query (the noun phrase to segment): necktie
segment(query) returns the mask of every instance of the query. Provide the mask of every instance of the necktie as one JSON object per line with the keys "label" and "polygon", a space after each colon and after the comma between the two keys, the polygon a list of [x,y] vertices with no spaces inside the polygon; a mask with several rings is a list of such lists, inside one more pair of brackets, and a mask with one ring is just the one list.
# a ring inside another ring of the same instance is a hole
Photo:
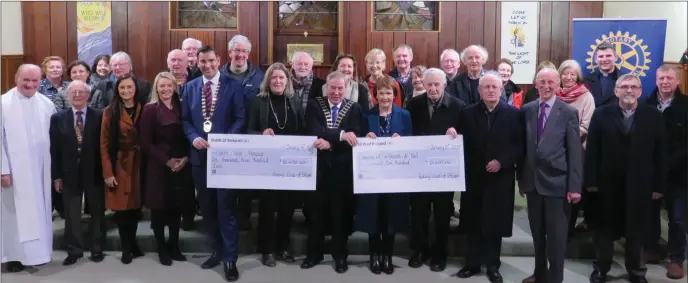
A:
{"label": "necktie", "polygon": [[540,141],[543,135],[546,119],[546,109],[550,106],[544,102],[540,102],[540,113],[538,118],[537,129],[537,138],[538,142]]}
{"label": "necktie", "polygon": [[81,111],[77,111],[76,114],[77,115],[76,122],[76,132],[79,150],[80,150],[83,139],[84,122],[83,119],[83,112]]}
{"label": "necktie", "polygon": [[334,105],[332,108],[332,126],[333,128],[336,124],[336,122],[338,115],[338,109],[337,105]]}
{"label": "necktie", "polygon": [[211,110],[213,96],[212,98],[212,87],[211,89],[212,83],[213,82],[209,81],[204,85],[203,94],[205,98],[205,103],[206,111],[208,114]]}

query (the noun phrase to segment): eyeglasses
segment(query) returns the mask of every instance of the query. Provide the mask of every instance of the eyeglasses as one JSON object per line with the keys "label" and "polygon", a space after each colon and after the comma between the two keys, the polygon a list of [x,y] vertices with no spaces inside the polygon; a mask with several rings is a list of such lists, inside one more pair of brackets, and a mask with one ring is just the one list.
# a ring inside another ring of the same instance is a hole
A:
{"label": "eyeglasses", "polygon": [[625,91],[631,90],[632,91],[637,91],[641,89],[641,86],[633,85],[623,85],[616,88],[618,88]]}

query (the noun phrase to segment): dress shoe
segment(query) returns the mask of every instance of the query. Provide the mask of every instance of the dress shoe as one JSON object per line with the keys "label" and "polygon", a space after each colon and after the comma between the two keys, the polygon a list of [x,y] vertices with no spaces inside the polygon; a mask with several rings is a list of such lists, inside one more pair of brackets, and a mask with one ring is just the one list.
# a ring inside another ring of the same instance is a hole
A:
{"label": "dress shoe", "polygon": [[233,261],[229,263],[223,263],[225,276],[226,281],[230,282],[234,282],[238,280],[239,278],[239,273],[236,265]]}
{"label": "dress shoe", "polygon": [[303,269],[309,269],[319,264],[323,259],[323,257],[321,256],[315,257],[307,256],[305,260],[302,262],[301,267]]}
{"label": "dress shoe", "polygon": [[535,275],[532,275],[522,280],[522,283],[535,283],[536,281]]}
{"label": "dress shoe", "polygon": [[503,278],[501,274],[500,274],[498,270],[488,270],[487,272],[487,276],[490,282],[493,283],[503,283]]}
{"label": "dress shoe", "polygon": [[165,248],[159,248],[158,251],[158,255],[160,264],[166,266],[171,266],[172,264],[172,260],[167,249]]}
{"label": "dress shoe", "polygon": [[415,252],[411,257],[408,262],[408,266],[414,268],[418,268],[422,266],[425,262],[427,259],[427,255],[423,252]]}
{"label": "dress shoe", "polygon": [[89,257],[90,261],[98,263],[104,260],[104,254],[101,252],[92,252],[91,256]]}
{"label": "dress shoe", "polygon": [[632,283],[648,283],[647,279],[643,276],[637,276],[629,275],[629,282]]}
{"label": "dress shoe", "polygon": [[276,261],[275,257],[271,254],[269,253],[265,253],[267,254],[262,254],[261,259],[261,263],[266,266],[271,267],[275,267],[276,265]]}
{"label": "dress shoe", "polygon": [[202,269],[211,269],[219,265],[221,262],[222,261],[220,255],[217,253],[213,253],[201,266]]}
{"label": "dress shoe", "polygon": [[382,256],[381,258],[381,262],[382,272],[389,275],[390,274],[394,273],[394,270],[395,268],[392,261],[392,256]]}
{"label": "dress shoe", "polygon": [[191,231],[195,229],[195,221],[194,223],[193,219],[183,219],[180,226],[183,231]]}
{"label": "dress shoe", "polygon": [[136,241],[133,241],[131,249],[131,253],[133,257],[133,258],[137,258],[145,256],[144,255],[144,254]]}
{"label": "dress shoe", "polygon": [[680,279],[684,277],[684,269],[682,264],[672,263],[670,263],[667,267],[667,271],[666,276],[671,279]]}
{"label": "dress shoe", "polygon": [[181,252],[178,247],[169,247],[168,250],[169,254],[171,259],[175,261],[187,261],[187,258]]}
{"label": "dress shoe", "polygon": [[380,256],[375,254],[376,255],[370,255],[370,259],[369,266],[370,271],[374,274],[381,274],[382,271],[381,260]]}
{"label": "dress shoe", "polygon": [[82,255],[68,255],[66,259],[63,261],[63,265],[65,266],[69,266],[75,264],[78,260],[79,259],[83,257],[83,253]]}
{"label": "dress shoe", "polygon": [[25,268],[25,267],[21,262],[15,261],[10,261],[9,263],[8,261],[6,268],[7,268],[7,272],[11,273],[15,273],[23,271]]}
{"label": "dress shoe", "polygon": [[594,269],[590,276],[589,281],[590,279],[590,283],[603,283],[607,282],[607,275],[602,273],[597,269]]}
{"label": "dress shoe", "polygon": [[129,251],[123,251],[122,254],[121,258],[121,262],[124,264],[129,264],[132,262],[133,258],[133,256],[131,252]]}
{"label": "dress shoe", "polygon": [[291,255],[289,251],[285,250],[281,252],[275,254],[275,258],[279,261],[287,262],[288,263],[292,263],[296,262],[295,258]]}
{"label": "dress shoe", "polygon": [[446,260],[445,258],[435,257],[431,259],[430,266],[430,270],[435,272],[439,272],[443,271],[446,267]]}
{"label": "dress shoe", "polygon": [[345,273],[348,269],[348,264],[346,259],[338,259],[336,260],[335,261],[335,272],[339,273],[340,274]]}
{"label": "dress shoe", "polygon": [[473,276],[480,273],[481,271],[480,267],[479,266],[477,267],[465,267],[459,270],[456,275],[459,278],[463,278],[463,279],[472,277]]}

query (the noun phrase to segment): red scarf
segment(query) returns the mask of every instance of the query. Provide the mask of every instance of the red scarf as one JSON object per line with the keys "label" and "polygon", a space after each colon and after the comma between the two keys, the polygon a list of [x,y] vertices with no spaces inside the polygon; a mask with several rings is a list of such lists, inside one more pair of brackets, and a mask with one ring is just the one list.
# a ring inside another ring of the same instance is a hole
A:
{"label": "red scarf", "polygon": [[561,89],[561,90],[557,92],[557,96],[562,100],[567,103],[571,103],[576,101],[580,96],[588,92],[590,92],[589,91],[584,84],[580,83],[575,86],[571,88],[567,89]]}

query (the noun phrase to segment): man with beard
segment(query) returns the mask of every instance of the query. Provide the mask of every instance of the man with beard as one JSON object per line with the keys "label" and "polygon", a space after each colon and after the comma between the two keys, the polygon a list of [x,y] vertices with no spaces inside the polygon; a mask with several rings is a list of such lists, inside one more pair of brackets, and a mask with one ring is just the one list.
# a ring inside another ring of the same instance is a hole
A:
{"label": "man with beard", "polygon": [[460,131],[464,139],[465,164],[466,168],[466,191],[461,194],[465,205],[463,221],[468,233],[468,251],[466,255],[466,265],[456,274],[460,278],[468,278],[481,272],[481,264],[486,266],[488,279],[493,283],[500,283],[504,280],[499,272],[502,237],[512,236],[514,206],[515,168],[522,155],[523,137],[519,110],[500,99],[503,82],[498,72],[487,72],[480,80],[478,90],[481,96],[481,102],[465,108],[460,119],[461,126]]}
{"label": "man with beard", "polygon": [[202,76],[202,72],[200,70],[197,65],[198,59],[197,54],[198,50],[202,47],[202,41],[192,38],[188,38],[183,41],[182,46],[182,50],[186,53],[188,61],[188,65],[187,70],[188,76],[186,81],[190,81],[198,77]]}
{"label": "man with beard", "polygon": [[413,82],[411,76],[411,63],[413,60],[413,52],[410,46],[405,44],[401,44],[394,49],[393,53],[393,57],[395,69],[389,72],[389,75],[395,79],[398,82],[402,89],[402,93],[406,94],[406,97],[402,97],[402,104],[405,105],[408,100],[412,97],[413,93]]}
{"label": "man with beard", "polygon": [[291,62],[292,74],[291,78],[293,83],[295,94],[299,97],[302,104],[302,109],[306,109],[309,99],[322,96],[323,87],[326,83],[321,79],[314,76],[313,69],[313,59],[310,54],[303,52],[295,52],[292,56]]}
{"label": "man with beard", "polygon": [[627,74],[618,78],[614,91],[618,99],[618,103],[606,105],[596,110],[592,117],[588,134],[585,173],[585,184],[588,189],[594,188],[598,191],[599,219],[593,228],[595,232],[594,239],[598,255],[590,279],[591,283],[607,283],[607,275],[612,263],[613,241],[619,237],[626,237],[625,254],[625,266],[631,283],[645,283],[646,268],[642,259],[645,231],[649,223],[652,200],[661,198],[665,188],[665,169],[666,141],[662,115],[652,106],[639,104],[637,100],[643,93],[639,77]]}
{"label": "man with beard", "polygon": [[[668,252],[670,263],[667,267],[667,277],[673,279],[681,279],[684,275],[683,264],[685,260],[686,248],[686,192],[687,186],[686,173],[688,169],[686,164],[688,143],[686,128],[688,124],[688,97],[682,95],[679,87],[679,71],[668,65],[661,65],[656,72],[656,89],[647,99],[645,103],[650,106],[658,109],[662,114],[667,135],[667,188],[665,198],[669,221]],[[661,200],[654,201],[651,216],[650,234],[645,242],[645,252],[653,252],[655,256],[658,250],[661,231],[661,221],[660,216]]]}
{"label": "man with beard", "polygon": [[614,89],[616,80],[624,73],[620,69],[616,67],[616,63],[618,56],[612,43],[604,42],[597,46],[595,53],[595,62],[598,66],[598,68],[584,78],[584,82],[592,94],[595,99],[595,104],[596,108],[609,103],[616,104],[616,98]]}
{"label": "man with beard", "polygon": [[[360,105],[350,100],[344,99],[346,75],[340,72],[336,71],[328,75],[326,82],[327,90],[327,97],[317,97],[309,102],[306,112],[307,133],[318,138],[314,145],[318,150],[318,176],[316,192],[309,192],[309,206],[311,213],[308,225],[307,256],[301,265],[302,269],[309,269],[317,265],[323,260],[324,246],[324,233],[323,229],[326,222],[332,223],[331,253],[335,263],[335,271],[342,274],[348,270],[347,256],[348,258],[347,243],[350,232],[351,215],[350,211],[353,187],[352,147],[357,144],[357,137],[362,133],[361,124],[362,114]],[[325,210],[329,212],[328,219],[324,218]]]}

